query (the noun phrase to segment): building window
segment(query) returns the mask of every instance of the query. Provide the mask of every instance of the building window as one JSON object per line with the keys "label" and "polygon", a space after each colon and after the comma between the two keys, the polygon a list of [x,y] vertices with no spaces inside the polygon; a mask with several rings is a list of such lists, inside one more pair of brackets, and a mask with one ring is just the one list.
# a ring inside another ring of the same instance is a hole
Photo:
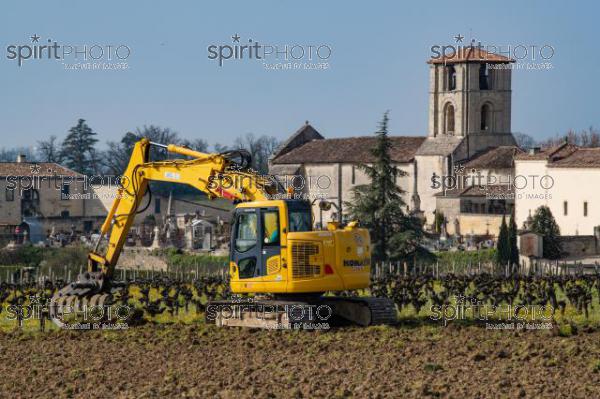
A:
{"label": "building window", "polygon": [[23,200],[28,201],[32,201],[39,202],[39,193],[37,189],[32,189],[30,188],[22,191],[23,195],[22,196]]}
{"label": "building window", "polygon": [[455,69],[453,65],[449,65],[448,67],[447,65],[447,85],[448,91],[452,91],[456,89],[456,73]]}
{"label": "building window", "polygon": [[68,210],[64,210],[60,212],[62,213],[60,214],[62,218],[69,218],[70,216],[70,212]]}
{"label": "building window", "polygon": [[490,104],[487,104],[487,103],[482,106],[481,111],[481,130],[485,132],[486,131],[490,130],[491,114],[491,108]]}
{"label": "building window", "polygon": [[568,214],[568,203],[569,202],[565,201],[563,203],[563,211],[565,216],[569,215]]}
{"label": "building window", "polygon": [[7,201],[14,201],[14,189],[6,188],[5,195],[6,202]]}
{"label": "building window", "polygon": [[485,63],[480,65],[479,72],[479,86],[480,90],[488,90],[491,88],[490,79],[489,69],[487,67],[487,63],[486,65]]}
{"label": "building window", "polygon": [[354,185],[355,183],[355,167],[356,166],[352,165],[351,174],[351,184]]}
{"label": "building window", "polygon": [[63,183],[61,187],[61,200],[69,200],[70,196],[70,185],[66,183]]}
{"label": "building window", "polygon": [[588,203],[587,201],[583,203],[583,216],[587,217],[588,215]]}
{"label": "building window", "polygon": [[156,198],[154,202],[154,212],[155,214],[159,214],[161,211],[161,209],[160,198]]}
{"label": "building window", "polygon": [[454,107],[451,103],[447,103],[444,109],[444,134],[451,135],[455,134],[454,133],[455,125],[455,116]]}

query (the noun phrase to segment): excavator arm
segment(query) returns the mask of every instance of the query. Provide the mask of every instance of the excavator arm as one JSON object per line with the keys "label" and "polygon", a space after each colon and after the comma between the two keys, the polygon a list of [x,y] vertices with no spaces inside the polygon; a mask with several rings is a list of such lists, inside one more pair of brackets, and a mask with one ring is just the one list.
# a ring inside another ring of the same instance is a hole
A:
{"label": "excavator arm", "polygon": [[[250,171],[243,170],[240,166],[244,166],[224,154],[206,154],[185,147],[152,143],[146,138],[135,143],[129,163],[121,179],[121,183],[111,208],[101,228],[101,237],[109,236],[105,255],[98,253],[100,240],[95,249],[88,255],[88,270],[92,272],[101,271],[105,278],[111,278],[136,212],[148,190],[148,183],[157,181],[185,184],[204,192],[210,198],[223,198],[236,202],[255,201],[268,199],[270,194],[274,194],[275,190],[271,180]],[[165,148],[167,152],[186,156],[192,159],[176,159],[152,162],[148,160],[151,146],[157,146]]]}
{"label": "excavator arm", "polygon": [[[199,152],[189,148],[171,144],[167,145],[154,143],[145,138],[135,144],[127,167],[121,179],[116,196],[100,231],[101,235],[93,251],[88,254],[88,272],[78,277],[76,281],[61,290],[63,295],[75,294],[79,295],[110,290],[115,267],[129,231],[144,197],[149,190],[149,182],[165,182],[185,184],[204,192],[210,198],[224,198],[235,202],[256,201],[265,200],[278,191],[274,181],[247,169],[250,160],[240,151],[220,154],[216,153],[211,154]],[[188,157],[187,159],[174,159],[159,161],[150,161],[149,157],[151,146],[163,147],[167,152]],[[105,253],[99,252],[102,239],[108,239]]]}

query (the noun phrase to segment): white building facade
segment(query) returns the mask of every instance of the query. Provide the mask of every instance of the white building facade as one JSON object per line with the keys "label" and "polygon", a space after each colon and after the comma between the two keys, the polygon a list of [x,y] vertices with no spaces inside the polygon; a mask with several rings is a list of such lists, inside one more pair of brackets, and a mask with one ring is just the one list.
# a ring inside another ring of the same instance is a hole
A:
{"label": "white building facade", "polygon": [[561,235],[571,236],[582,235],[593,235],[595,226],[600,226],[600,148],[581,148],[565,143],[559,146],[541,151],[534,151],[517,155],[515,159],[515,185],[516,199],[515,216],[518,227],[521,228],[531,214],[532,217],[538,207],[543,206],[548,206],[560,228]]}

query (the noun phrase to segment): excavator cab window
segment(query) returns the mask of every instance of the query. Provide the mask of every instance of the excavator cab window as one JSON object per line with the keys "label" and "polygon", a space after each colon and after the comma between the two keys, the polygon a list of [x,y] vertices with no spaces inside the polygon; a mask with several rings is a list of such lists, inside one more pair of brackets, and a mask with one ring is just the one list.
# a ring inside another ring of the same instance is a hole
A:
{"label": "excavator cab window", "polygon": [[272,210],[263,210],[261,213],[262,217],[263,231],[263,241],[264,245],[268,246],[279,245],[280,241],[279,222],[279,213],[277,209]]}
{"label": "excavator cab window", "polygon": [[289,201],[288,206],[289,232],[303,232],[312,230],[312,213],[311,209],[310,204],[302,201]]}
{"label": "excavator cab window", "polygon": [[246,209],[236,213],[234,226],[232,259],[237,263],[239,271],[239,278],[253,278],[257,273],[257,267],[260,256],[259,234],[258,215],[255,209]]}
{"label": "excavator cab window", "polygon": [[257,233],[258,229],[257,222],[257,217],[256,213],[242,213],[238,215],[237,224],[237,229],[235,243],[235,247],[237,251],[242,253],[246,252],[257,245]]}
{"label": "excavator cab window", "polygon": [[239,277],[243,279],[264,276],[268,273],[266,265],[268,259],[281,253],[281,232],[279,208],[273,207],[267,207],[265,208],[251,208],[237,209],[235,217],[232,238],[232,261],[237,264],[239,272]]}

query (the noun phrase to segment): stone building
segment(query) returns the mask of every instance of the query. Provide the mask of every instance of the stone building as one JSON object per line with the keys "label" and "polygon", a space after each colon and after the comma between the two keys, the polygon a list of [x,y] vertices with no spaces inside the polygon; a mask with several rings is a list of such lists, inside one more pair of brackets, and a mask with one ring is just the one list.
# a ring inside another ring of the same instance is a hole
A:
{"label": "stone building", "polygon": [[[433,225],[440,192],[461,187],[448,187],[444,190],[434,182],[448,177],[456,178],[458,166],[473,169],[477,163],[477,173],[504,178],[513,175],[512,158],[517,149],[511,130],[511,69],[505,67],[514,60],[473,47],[467,47],[450,56],[429,60],[429,128],[426,136],[392,136],[392,158],[406,175],[396,181],[405,192],[405,200],[409,211],[423,216],[428,226]],[[308,123],[290,137],[275,153],[270,160],[270,173],[280,176],[302,176],[309,188],[303,187],[303,191],[315,205],[315,219],[328,221],[337,212],[344,214],[343,202],[349,200],[352,187],[369,181],[356,166],[362,163],[369,163],[372,159],[369,152],[376,140],[374,136],[333,139],[326,139]],[[458,223],[456,231],[471,230],[471,226],[489,226],[490,234],[495,234],[497,215],[493,216],[494,222],[488,221],[485,211],[458,218],[462,208],[457,204],[450,224]],[[318,194],[338,205],[325,216],[316,206]],[[475,201],[482,204],[485,210],[499,210],[499,204],[483,196]],[[504,201],[504,213],[512,208]],[[461,220],[468,224],[461,230]],[[505,163],[499,162],[510,154]],[[457,190],[452,194],[460,196]],[[330,183],[325,190],[326,181]]]}
{"label": "stone building", "polygon": [[[50,231],[70,231],[74,229],[83,232],[90,232],[97,227],[103,218],[103,209],[99,201],[92,198],[91,191],[85,180],[83,175],[56,163],[36,162],[28,162],[24,155],[20,155],[15,162],[0,162],[0,224],[2,228],[2,234],[9,237],[13,235],[17,227],[22,231],[28,231],[33,224],[45,234]],[[30,237],[36,239],[41,237]]]}
{"label": "stone building", "polygon": [[[271,158],[270,173],[276,175],[283,183],[292,187],[313,203],[313,215],[315,215],[315,224],[323,226],[331,220],[337,220],[340,214],[344,215],[344,202],[351,200],[351,189],[358,185],[368,184],[368,177],[357,166],[361,163],[370,164],[374,159],[369,150],[374,147],[377,141],[376,136],[326,139],[307,122],[286,141]],[[407,205],[407,211],[418,208],[414,202],[416,190],[414,155],[425,139],[424,137],[405,136],[403,137],[395,136],[391,138],[393,146],[391,152],[392,161],[405,175],[398,178],[397,183],[404,191],[404,201]],[[318,205],[320,198],[334,203],[334,207],[327,211],[322,211]]]}
{"label": "stone building", "polygon": [[[36,162],[29,162],[21,154],[15,162],[0,162],[0,230],[0,234],[6,242],[15,239],[22,239],[23,232],[27,232],[28,238],[34,241],[44,240],[49,234],[89,234],[99,230],[117,194],[117,184],[106,178],[100,182],[98,177],[92,179],[56,163]],[[207,223],[212,226],[228,224],[231,206],[228,202],[213,201],[208,205],[202,196],[190,198],[169,198],[154,194],[151,202],[147,207],[145,202],[140,205],[140,213],[134,218],[133,233],[143,230],[144,221],[152,220],[159,226],[164,226],[169,216],[185,218],[196,221],[196,230],[208,229]],[[201,224],[198,220],[206,222]]]}
{"label": "stone building", "polygon": [[447,233],[453,235],[494,236],[498,233],[503,215],[508,215],[512,213],[515,204],[514,181],[514,157],[524,151],[515,146],[503,146],[485,150],[463,163],[455,166],[455,179],[457,187],[436,193],[436,212],[440,212],[445,217]]}

